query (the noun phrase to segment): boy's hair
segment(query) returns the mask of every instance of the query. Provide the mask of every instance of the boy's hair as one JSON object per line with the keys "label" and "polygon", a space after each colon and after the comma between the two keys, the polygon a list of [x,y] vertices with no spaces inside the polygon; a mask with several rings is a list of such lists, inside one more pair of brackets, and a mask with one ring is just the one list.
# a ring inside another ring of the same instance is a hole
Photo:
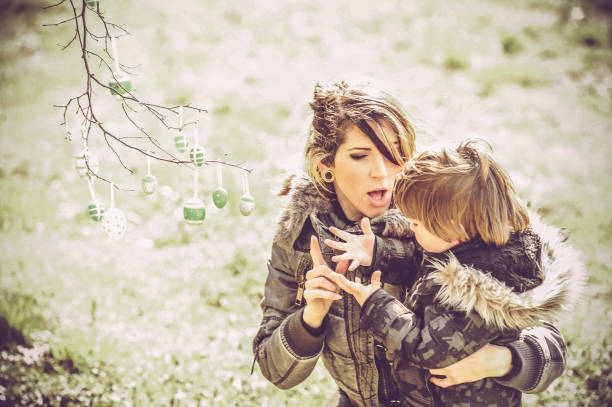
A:
{"label": "boy's hair", "polygon": [[448,241],[456,240],[466,241],[479,235],[485,243],[500,246],[507,242],[512,232],[520,232],[529,226],[529,218],[526,210],[517,200],[513,186],[506,172],[494,161],[490,155],[479,148],[477,141],[472,140],[461,143],[455,150],[443,148],[439,151],[425,151],[406,163],[396,182],[394,193],[395,202],[406,217],[421,221],[427,230],[441,238]]}

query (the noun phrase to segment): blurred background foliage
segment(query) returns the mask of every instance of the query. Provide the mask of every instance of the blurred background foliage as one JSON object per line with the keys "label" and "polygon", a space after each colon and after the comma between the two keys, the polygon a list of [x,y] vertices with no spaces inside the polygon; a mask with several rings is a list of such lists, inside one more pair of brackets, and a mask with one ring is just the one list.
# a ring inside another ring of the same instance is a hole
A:
{"label": "blurred background foliage", "polygon": [[[181,218],[181,202],[192,195],[192,172],[186,168],[153,162],[152,171],[162,185],[158,193],[117,192],[116,203],[128,216],[128,231],[122,242],[110,241],[85,213],[89,196],[86,184],[73,170],[73,157],[80,149],[78,118],[67,118],[73,141],[66,141],[60,111],[51,107],[83,92],[84,74],[77,46],[61,52],[58,46],[72,37],[72,26],[41,27],[71,16],[68,6],[40,10],[51,1],[0,1],[0,405],[243,406],[321,406],[335,388],[321,365],[304,384],[288,391],[277,390],[256,371],[251,375],[251,342],[261,317],[259,306],[266,274],[266,259],[283,199],[275,196],[286,176],[301,170],[309,101],[315,81],[349,73],[365,74],[392,84],[410,111],[418,129],[417,148],[433,142],[479,137],[489,140],[523,196],[550,223],[567,228],[574,243],[582,249],[589,271],[589,284],[583,303],[559,322],[569,346],[568,371],[543,394],[525,396],[527,406],[600,406],[612,404],[612,371],[610,331],[612,292],[609,282],[612,263],[611,167],[612,7],[608,0],[460,0],[451,2],[413,1],[260,1],[100,2],[108,20],[124,25],[132,35],[119,40],[123,63],[137,66],[132,77],[138,95],[148,102],[170,105],[189,102],[208,108],[203,136],[209,157],[246,161],[254,170],[250,179],[257,210],[249,217],[240,217],[236,202],[241,193],[237,172],[224,172],[231,203],[220,211],[209,200],[215,185],[214,168],[206,169],[199,183],[209,211],[203,227],[186,227]],[[101,172],[120,184],[138,186],[146,168],[142,157],[122,150],[122,157],[136,175],[123,170],[100,137],[93,134],[91,147],[101,158]],[[110,96],[98,89],[95,102],[103,121],[121,135],[137,135]],[[139,118],[166,148],[172,149],[172,135],[140,111]],[[108,186],[97,183],[95,192],[108,204]]]}

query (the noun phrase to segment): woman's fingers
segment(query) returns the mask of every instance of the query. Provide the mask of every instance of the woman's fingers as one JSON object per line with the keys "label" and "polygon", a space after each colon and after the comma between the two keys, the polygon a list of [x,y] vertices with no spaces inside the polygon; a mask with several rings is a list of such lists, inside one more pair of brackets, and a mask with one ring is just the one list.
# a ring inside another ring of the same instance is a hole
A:
{"label": "woman's fingers", "polygon": [[377,270],[373,272],[371,279],[371,284],[374,285],[381,285],[381,271],[379,270]]}
{"label": "woman's fingers", "polygon": [[372,232],[371,225],[369,219],[370,218],[364,217],[361,221],[361,227],[364,234],[365,235],[373,235],[373,230]]}
{"label": "woman's fingers", "polygon": [[440,378],[436,377],[432,377],[428,380],[434,384],[439,387],[446,388],[454,385],[458,383],[456,383],[448,377]]}
{"label": "woman's fingers", "polygon": [[313,260],[313,264],[316,268],[316,266],[326,265],[325,261],[323,257],[319,243],[317,238],[313,235],[312,234],[310,241],[310,254]]}
{"label": "woman's fingers", "polygon": [[339,300],[343,296],[338,293],[330,291],[317,289],[312,290],[308,290],[304,291],[304,296],[307,302],[316,299],[335,300]]}

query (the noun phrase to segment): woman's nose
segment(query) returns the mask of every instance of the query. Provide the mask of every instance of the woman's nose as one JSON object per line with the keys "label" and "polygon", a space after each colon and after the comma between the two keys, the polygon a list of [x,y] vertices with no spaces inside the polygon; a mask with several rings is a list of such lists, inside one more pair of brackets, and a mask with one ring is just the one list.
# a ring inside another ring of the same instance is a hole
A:
{"label": "woman's nose", "polygon": [[371,177],[376,178],[386,178],[389,174],[389,172],[385,160],[384,156],[382,154],[378,154],[373,156],[373,162],[371,167],[370,172]]}

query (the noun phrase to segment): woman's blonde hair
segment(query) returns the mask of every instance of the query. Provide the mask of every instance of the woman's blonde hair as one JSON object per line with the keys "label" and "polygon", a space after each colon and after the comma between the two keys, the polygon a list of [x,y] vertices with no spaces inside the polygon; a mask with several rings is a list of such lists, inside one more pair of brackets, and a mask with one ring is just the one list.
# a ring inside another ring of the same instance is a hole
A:
{"label": "woman's blonde hair", "polygon": [[447,241],[459,240],[463,242],[479,235],[486,244],[501,246],[507,242],[512,232],[520,232],[529,226],[529,218],[526,210],[517,200],[512,182],[507,174],[480,145],[482,141],[471,140],[462,143],[454,151],[444,148],[439,151],[427,151],[420,154],[406,164],[396,180],[394,195],[396,204],[405,216],[420,221],[426,229],[435,235]]}
{"label": "woman's blonde hair", "polygon": [[[305,152],[308,173],[320,195],[329,200],[334,200],[336,196],[333,183],[325,181],[319,169],[319,164],[332,165],[338,148],[345,141],[345,131],[351,126],[356,126],[367,135],[386,158],[398,165],[403,165],[414,153],[414,130],[407,118],[407,114],[397,99],[387,92],[369,82],[351,83],[344,81],[334,81],[327,83],[317,83],[314,89],[314,96],[310,106],[313,112],[313,117]],[[385,122],[389,123],[399,137],[400,143],[398,150],[392,139],[388,139],[384,132],[379,137],[369,124],[373,121],[379,125]]]}

